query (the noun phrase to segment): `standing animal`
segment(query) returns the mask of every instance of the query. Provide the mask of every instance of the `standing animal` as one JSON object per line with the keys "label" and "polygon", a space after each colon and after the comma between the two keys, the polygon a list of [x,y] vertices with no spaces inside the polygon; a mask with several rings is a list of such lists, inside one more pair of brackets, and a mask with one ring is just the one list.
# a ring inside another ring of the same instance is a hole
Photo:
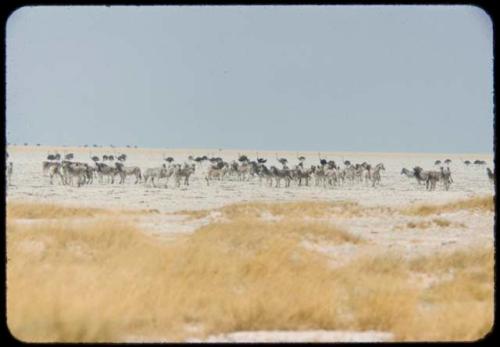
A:
{"label": "standing animal", "polygon": [[230,168],[228,163],[225,163],[221,161],[212,161],[211,160],[212,164],[208,169],[206,173],[205,178],[207,185],[209,185],[209,181],[215,178],[219,179],[220,180],[229,172]]}
{"label": "standing animal", "polygon": [[143,176],[144,178],[144,183],[147,184],[150,180],[153,186],[153,187],[157,187],[155,184],[155,177],[158,183],[161,178],[163,178],[167,177],[167,172],[168,172],[166,164],[162,164],[162,166],[158,168],[150,168],[146,169]]}
{"label": "standing animal", "polygon": [[53,177],[55,176],[59,177],[61,184],[65,184],[63,176],[61,170],[61,163],[50,163],[55,165],[50,165],[47,170],[50,179],[50,183],[52,186],[53,182]]}
{"label": "standing animal", "polygon": [[451,172],[448,166],[445,170],[442,166],[440,169],[440,175],[441,173],[440,180],[442,181],[445,188],[445,190],[449,190],[451,183],[453,183],[453,180],[451,176]]}
{"label": "standing animal", "polygon": [[439,181],[441,177],[441,172],[437,171],[425,171],[421,168],[419,167],[415,167],[414,169],[415,177],[420,181],[425,181],[427,190],[434,190],[436,185],[437,181]]}
{"label": "standing animal", "polygon": [[298,185],[302,187],[302,180],[306,181],[304,182],[307,187],[309,184],[309,180],[311,177],[312,171],[309,167],[309,169],[304,169],[303,165],[303,161],[301,161],[301,163],[297,165],[296,165],[295,169],[291,172],[293,177],[298,180]]}
{"label": "standing animal", "polygon": [[184,177],[184,185],[188,186],[189,184],[189,178],[195,171],[195,164],[189,164],[185,163],[181,168],[181,164],[176,165],[173,174],[175,178],[177,188],[178,187],[180,187],[182,177],[183,179]]}
{"label": "standing animal", "polygon": [[262,182],[262,178],[265,178],[269,186],[272,186],[272,181],[273,175],[271,171],[263,164],[265,163],[260,163],[258,167],[257,173],[259,177],[259,181],[260,183]]}
{"label": "standing animal", "polygon": [[114,182],[114,177],[118,174],[118,170],[114,167],[108,165],[104,163],[96,163],[96,172],[99,178],[100,184],[104,183],[103,180],[104,177],[108,177],[108,183],[110,180],[112,185]]}
{"label": "standing animal", "polygon": [[135,180],[134,184],[136,184],[140,182],[142,178],[141,171],[140,167],[134,166],[128,167],[123,165],[122,163],[116,163],[115,166],[117,165],[120,166],[120,173],[119,171],[120,179],[120,183],[125,183],[125,180],[127,176],[134,176],[136,180]]}
{"label": "standing animal", "polygon": [[289,187],[292,179],[290,170],[287,168],[285,164],[283,164],[283,169],[279,169],[274,166],[271,166],[270,170],[274,177],[276,181],[276,187],[280,187],[280,183],[281,179],[285,179],[285,187]]}
{"label": "standing animal", "polygon": [[381,178],[381,176],[380,171],[384,170],[385,172],[385,168],[383,164],[384,163],[378,163],[373,170],[372,177],[371,175],[372,182],[372,186],[374,187],[377,185],[375,184],[380,184]]}
{"label": "standing animal", "polygon": [[421,167],[417,166],[418,167],[414,167],[414,175],[420,185],[423,182],[427,183],[426,184],[426,189],[428,185],[427,177],[428,179],[428,171],[424,171]]}
{"label": "standing animal", "polygon": [[404,175],[408,177],[408,178],[412,178],[416,176],[415,175],[414,172],[411,171],[405,168],[404,167],[401,171],[401,175]]}
{"label": "standing animal", "polygon": [[71,161],[63,161],[61,164],[61,169],[62,175],[64,179],[63,181],[65,184],[69,184],[73,185],[74,180],[72,179],[76,178],[77,186],[78,188],[86,181],[87,175],[87,168],[86,164],[70,162]]}

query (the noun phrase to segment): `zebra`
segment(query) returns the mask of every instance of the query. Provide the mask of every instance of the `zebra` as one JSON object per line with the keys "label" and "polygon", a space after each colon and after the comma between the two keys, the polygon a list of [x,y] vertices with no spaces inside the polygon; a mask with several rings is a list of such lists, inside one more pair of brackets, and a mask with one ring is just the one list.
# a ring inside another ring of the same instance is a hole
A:
{"label": "zebra", "polygon": [[[291,172],[292,176],[298,180],[298,185],[302,187],[302,180],[306,181],[304,182],[307,187],[309,184],[309,180],[312,173],[312,168],[306,169],[303,168],[303,159],[300,164],[296,165],[293,171]],[[303,158],[305,157],[301,157],[299,158]]]}
{"label": "zebra", "polygon": [[414,176],[419,184],[423,183],[421,182],[426,182],[426,188],[428,184],[427,181],[427,174],[428,172],[423,170],[421,167],[418,166],[413,168]]}
{"label": "zebra", "polygon": [[363,172],[365,172],[364,176],[365,182],[367,182],[371,181],[372,175],[372,166],[369,164],[365,162],[361,164],[361,165],[365,171]]}
{"label": "zebra", "polygon": [[181,168],[181,164],[176,165],[173,174],[175,178],[177,188],[178,187],[180,187],[182,177],[183,179],[184,177],[184,185],[188,186],[189,184],[189,176],[195,172],[195,164],[190,164],[184,163],[184,164]]}
{"label": "zebra", "polygon": [[102,185],[103,181],[104,176],[108,177],[108,181],[109,179],[111,180],[110,184],[114,184],[114,178],[117,173],[118,175],[118,171],[116,167],[113,167],[103,163],[98,163],[96,162],[97,169],[96,170],[97,175],[98,173],[99,180]]}
{"label": "zebra", "polygon": [[415,177],[415,173],[405,168],[404,167],[401,171],[401,175],[404,175],[408,177],[408,178],[412,178]]}
{"label": "zebra", "polygon": [[385,167],[384,167],[383,163],[380,163],[376,165],[373,171],[372,178],[371,176],[372,182],[372,187],[375,187],[377,183],[380,184],[381,178],[380,171],[383,170],[385,171]]}
{"label": "zebra", "polygon": [[[422,179],[416,175],[415,171],[411,171],[405,168],[403,168],[401,172],[401,175],[404,175],[409,178],[415,178],[419,186],[420,185],[426,180],[424,179]],[[420,169],[422,168],[416,167]]]}
{"label": "zebra", "polygon": [[[52,186],[53,182],[53,177],[55,176],[59,177],[61,184],[65,184],[64,179],[61,172],[61,163],[53,162],[46,166],[46,172],[45,169],[45,165],[44,168],[44,174],[48,175],[50,179],[50,183]],[[48,162],[43,162],[46,163]]]}
{"label": "zebra", "polygon": [[271,166],[270,170],[274,177],[276,181],[276,187],[280,187],[280,181],[281,179],[285,179],[285,187],[289,187],[290,185],[291,179],[292,181],[291,173],[286,164],[283,164],[283,169],[278,169],[274,166]]}
{"label": "zebra", "polygon": [[209,185],[209,181],[215,178],[219,179],[220,180],[230,172],[229,164],[221,161],[212,161],[213,164],[209,167],[205,176],[205,179],[207,183],[207,185]]}
{"label": "zebra", "polygon": [[244,181],[247,180],[247,175],[250,175],[252,171],[252,168],[251,164],[247,161],[242,161],[242,164],[238,165],[236,162],[236,172],[240,181]]}
{"label": "zebra", "polygon": [[265,163],[260,163],[258,167],[258,169],[257,173],[259,177],[259,181],[260,183],[262,182],[262,178],[265,178],[269,186],[272,186],[272,181],[273,175],[271,171],[263,164]]}
{"label": "zebra", "polygon": [[70,162],[71,161],[63,161],[61,164],[61,168],[63,179],[64,184],[69,184],[73,185],[73,178],[76,177],[77,179],[77,186],[79,187],[85,182],[87,175],[87,166],[86,164]]}
{"label": "zebra", "polygon": [[487,173],[490,183],[493,183],[491,184],[496,185],[496,180],[494,171],[493,171],[489,168],[486,169]]}
{"label": "zebra", "polygon": [[415,167],[414,169],[415,177],[420,181],[425,181],[427,190],[434,190],[436,185],[437,181],[439,181],[441,177],[441,172],[435,171],[423,171],[423,169],[419,167]]}
{"label": "zebra", "polygon": [[445,190],[449,190],[449,186],[453,183],[453,180],[451,176],[451,172],[449,168],[445,169],[442,166],[440,169],[440,175],[441,173],[440,180],[442,180],[445,188]]}
{"label": "zebra", "polygon": [[327,182],[330,186],[334,185],[337,185],[338,179],[337,170],[338,169],[334,166],[329,165],[325,170],[324,168],[324,186],[326,186]]}
{"label": "zebra", "polygon": [[136,166],[130,167],[125,167],[122,162],[118,162],[114,164],[116,165],[114,166],[118,169],[118,173],[120,176],[120,182],[118,183],[122,184],[125,183],[126,177],[129,176],[135,176],[136,179],[134,183],[135,184],[139,183],[142,178],[141,172],[140,168]]}
{"label": "zebra", "polygon": [[[167,177],[167,172],[169,171],[167,168],[166,164],[162,164],[162,166],[160,167],[154,168],[150,168],[146,169],[143,176],[144,178],[144,182],[146,185],[150,179],[153,186],[153,187],[157,187],[155,184],[155,177],[159,183],[159,181],[162,177],[163,178]],[[172,167],[170,171],[172,172]]]}
{"label": "zebra", "polygon": [[428,171],[427,174],[426,184],[426,188],[429,190],[435,190],[436,186],[436,184],[442,177],[442,173],[437,171]]}
{"label": "zebra", "polygon": [[324,165],[318,165],[313,167],[312,173],[314,177],[315,181],[315,186],[319,186],[322,183],[324,183],[325,177],[325,170]]}
{"label": "zebra", "polygon": [[49,161],[43,161],[42,164],[42,172],[45,176],[46,175],[49,173],[50,168],[54,166],[57,166],[61,163]]}
{"label": "zebra", "polygon": [[86,184],[90,184],[93,183],[93,179],[95,174],[96,174],[96,168],[97,167],[86,164],[85,163],[86,167]]}

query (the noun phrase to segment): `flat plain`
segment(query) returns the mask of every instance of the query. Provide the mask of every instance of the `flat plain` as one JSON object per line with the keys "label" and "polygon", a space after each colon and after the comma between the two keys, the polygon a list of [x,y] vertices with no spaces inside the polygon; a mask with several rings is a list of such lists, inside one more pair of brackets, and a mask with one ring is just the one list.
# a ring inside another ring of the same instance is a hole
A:
{"label": "flat plain", "polygon": [[[492,326],[493,298],[494,188],[486,173],[486,167],[494,168],[491,155],[477,154],[264,152],[229,150],[169,150],[155,149],[9,146],[7,150],[15,168],[7,191],[8,321],[12,334],[25,341],[333,341],[430,341],[475,340],[485,335]],[[277,158],[287,158],[290,166],[298,163],[297,156],[307,157],[303,166],[318,165],[320,157],[337,162],[384,164],[380,186],[373,187],[367,182],[345,183],[335,187],[310,184],[272,187],[255,177],[249,180],[227,179],[207,183],[204,178],[208,163],[198,165],[189,185],[176,187],[173,181],[154,187],[129,179],[123,184],[90,184],[79,187],[62,185],[42,174],[42,161],[53,152],[75,154],[75,160],[91,162],[90,156],[111,153],[127,153],[126,165],[146,169],[160,166],[167,155],[182,163],[190,156],[218,156],[229,162],[241,156],[268,158],[266,164],[278,166]],[[449,159],[453,182],[447,191],[440,185],[432,192],[400,172],[402,168],[440,169],[433,162]],[[486,165],[465,165],[464,160],[486,160]]]}

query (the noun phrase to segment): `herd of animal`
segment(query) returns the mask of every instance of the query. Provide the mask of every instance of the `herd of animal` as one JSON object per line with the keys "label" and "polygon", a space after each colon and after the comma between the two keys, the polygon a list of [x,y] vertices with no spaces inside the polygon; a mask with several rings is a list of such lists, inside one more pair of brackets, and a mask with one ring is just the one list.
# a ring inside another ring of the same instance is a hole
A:
{"label": "herd of animal", "polygon": [[[338,165],[334,160],[319,159],[319,165],[304,166],[305,157],[297,157],[298,163],[289,167],[287,158],[276,158],[280,165],[266,165],[267,159],[257,157],[257,160],[251,160],[245,155],[240,155],[238,160],[226,161],[219,157],[210,157],[205,156],[197,157],[189,156],[187,161],[181,164],[175,163],[174,157],[164,157],[161,165],[143,170],[137,166],[129,166],[125,164],[127,158],[126,154],[116,155],[90,156],[92,163],[75,161],[73,152],[62,156],[56,153],[47,155],[47,160],[42,162],[42,173],[49,177],[50,184],[54,184],[54,178],[61,184],[80,187],[84,185],[93,184],[95,179],[99,184],[114,184],[117,177],[117,183],[122,184],[126,182],[127,177],[132,176],[135,184],[142,183],[156,187],[163,181],[165,187],[168,187],[169,179],[173,178],[177,187],[183,185],[188,186],[190,177],[197,172],[201,172],[201,176],[208,186],[213,181],[229,180],[246,181],[258,179],[261,184],[265,182],[268,186],[280,187],[283,181],[285,187],[289,187],[293,181],[297,186],[308,185],[331,187],[347,184],[364,183],[375,187],[381,183],[382,173],[385,169],[383,162],[373,165],[366,162],[354,164],[347,160]],[[425,183],[426,190],[435,190],[438,182],[442,183],[444,189],[448,190],[453,181],[449,166],[451,159],[445,159],[446,168],[442,166],[437,170],[425,170],[418,166],[410,170],[403,168],[401,174],[411,178],[415,178],[419,185]],[[9,185],[13,172],[13,163],[8,161],[7,170],[7,177]],[[487,167],[487,174],[491,183],[495,185],[495,173]],[[473,165],[485,165],[485,161],[475,160]],[[465,166],[471,165],[471,161],[464,161]],[[437,160],[434,165],[440,165],[441,161]]]}

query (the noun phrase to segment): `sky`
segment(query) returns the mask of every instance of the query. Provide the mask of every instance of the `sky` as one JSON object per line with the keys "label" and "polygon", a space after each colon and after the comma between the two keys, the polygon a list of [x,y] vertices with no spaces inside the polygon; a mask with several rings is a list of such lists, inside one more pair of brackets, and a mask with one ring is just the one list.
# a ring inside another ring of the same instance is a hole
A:
{"label": "sky", "polygon": [[6,120],[7,142],[20,144],[132,146],[166,148],[203,148],[320,151],[475,153],[493,153],[493,35],[491,18],[482,9],[472,6],[331,6],[41,6],[20,8],[9,17],[6,28]]}

